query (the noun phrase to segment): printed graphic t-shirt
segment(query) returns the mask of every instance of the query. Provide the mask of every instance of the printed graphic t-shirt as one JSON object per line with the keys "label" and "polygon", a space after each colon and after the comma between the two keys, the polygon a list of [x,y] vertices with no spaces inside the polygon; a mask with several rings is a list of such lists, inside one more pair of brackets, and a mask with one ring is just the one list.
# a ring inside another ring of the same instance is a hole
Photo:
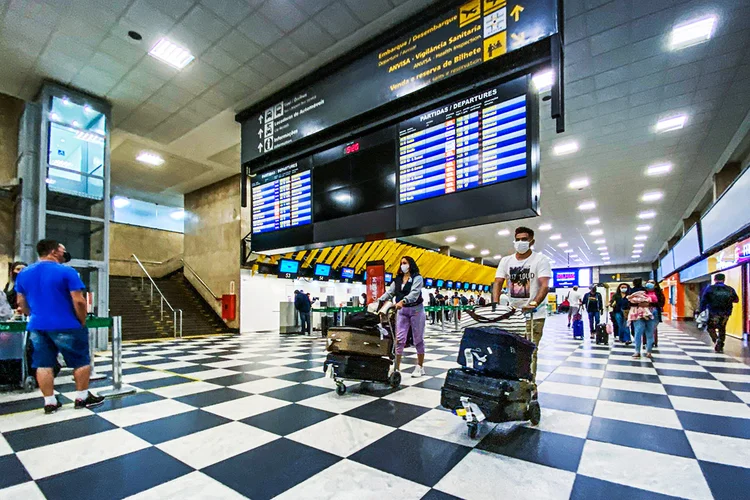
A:
{"label": "printed graphic t-shirt", "polygon": [[[550,260],[541,253],[532,252],[530,256],[523,260],[518,260],[514,254],[502,258],[497,269],[496,278],[505,278],[511,307],[521,308],[536,297],[539,290],[539,278],[552,278]],[[547,316],[547,298],[544,297],[535,314],[536,318]]]}

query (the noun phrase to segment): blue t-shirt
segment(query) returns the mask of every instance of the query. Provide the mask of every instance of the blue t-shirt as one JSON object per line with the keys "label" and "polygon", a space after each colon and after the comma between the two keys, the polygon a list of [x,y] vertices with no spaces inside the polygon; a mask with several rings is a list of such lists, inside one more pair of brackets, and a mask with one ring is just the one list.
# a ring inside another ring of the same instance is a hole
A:
{"label": "blue t-shirt", "polygon": [[71,292],[84,290],[85,286],[77,272],[73,268],[49,261],[40,261],[24,269],[17,277],[16,286],[18,293],[23,294],[29,306],[31,313],[28,330],[33,331],[50,331],[76,329],[81,328],[81,324],[75,314]]}

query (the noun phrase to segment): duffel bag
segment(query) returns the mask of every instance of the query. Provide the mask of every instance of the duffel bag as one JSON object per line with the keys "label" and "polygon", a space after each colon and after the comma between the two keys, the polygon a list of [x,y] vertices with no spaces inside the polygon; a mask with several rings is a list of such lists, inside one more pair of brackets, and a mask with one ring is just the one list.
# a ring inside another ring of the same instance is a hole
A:
{"label": "duffel bag", "polygon": [[480,326],[492,326],[500,328],[506,331],[520,335],[524,335],[526,331],[526,320],[525,316],[521,310],[507,306],[496,306],[495,311],[492,311],[492,306],[480,307],[465,311],[466,315],[460,321],[459,326],[463,329]]}
{"label": "duffel bag", "polygon": [[483,326],[466,328],[461,341],[457,363],[462,366],[472,371],[485,375],[502,378],[515,379],[532,379],[531,366],[532,355],[536,345],[525,338],[496,327]]}
{"label": "duffel bag", "polygon": [[329,353],[324,363],[324,373],[331,367],[336,378],[352,379],[387,382],[391,363],[390,359],[379,357],[369,357],[343,354]]}
{"label": "duffel bag", "polygon": [[345,325],[349,327],[360,328],[366,330],[370,330],[377,329],[377,327],[380,323],[380,319],[378,315],[365,311],[360,311],[349,315],[345,319]]}
{"label": "duffel bag", "polygon": [[328,352],[337,353],[342,353],[369,356],[390,356],[392,353],[392,339],[388,337],[381,338],[380,335],[374,334],[358,328],[346,327],[332,327],[328,329],[327,340],[327,348]]}

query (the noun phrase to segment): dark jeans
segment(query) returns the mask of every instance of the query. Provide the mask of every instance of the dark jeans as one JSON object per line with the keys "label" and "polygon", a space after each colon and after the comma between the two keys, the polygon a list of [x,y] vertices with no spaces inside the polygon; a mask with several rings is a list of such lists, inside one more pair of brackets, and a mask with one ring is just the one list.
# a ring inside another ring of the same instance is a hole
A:
{"label": "dark jeans", "polygon": [[300,318],[301,328],[302,333],[309,335],[311,332],[310,328],[311,328],[311,312],[305,312],[299,311]]}
{"label": "dark jeans", "polygon": [[600,321],[600,314],[599,310],[594,312],[588,312],[589,321],[590,327],[590,333],[594,333],[595,328],[599,325]]}
{"label": "dark jeans", "polygon": [[712,340],[720,346],[723,347],[726,336],[726,325],[730,315],[720,314],[710,314],[707,324],[707,330]]}

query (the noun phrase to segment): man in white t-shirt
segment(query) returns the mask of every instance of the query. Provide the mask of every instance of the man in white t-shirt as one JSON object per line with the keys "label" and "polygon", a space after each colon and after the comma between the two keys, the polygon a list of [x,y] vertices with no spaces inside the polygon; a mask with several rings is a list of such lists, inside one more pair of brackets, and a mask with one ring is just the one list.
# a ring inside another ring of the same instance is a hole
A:
{"label": "man in white t-shirt", "polygon": [[[500,292],[507,280],[508,293],[511,306],[526,312],[534,311],[533,330],[531,321],[527,321],[527,335],[538,347],[541,342],[545,320],[547,316],[547,296],[549,288],[549,281],[552,275],[550,262],[548,258],[541,253],[533,252],[531,248],[534,243],[534,230],[522,226],[515,229],[514,247],[517,253],[502,258],[497,269],[493,291],[493,304],[499,301]],[[531,370],[534,375],[536,374],[538,348],[533,353]]]}
{"label": "man in white t-shirt", "polygon": [[570,304],[570,308],[568,312],[568,328],[572,327],[571,326],[571,321],[574,315],[579,314],[582,299],[584,295],[583,291],[579,290],[578,286],[574,286],[572,290],[568,293],[567,298]]}

